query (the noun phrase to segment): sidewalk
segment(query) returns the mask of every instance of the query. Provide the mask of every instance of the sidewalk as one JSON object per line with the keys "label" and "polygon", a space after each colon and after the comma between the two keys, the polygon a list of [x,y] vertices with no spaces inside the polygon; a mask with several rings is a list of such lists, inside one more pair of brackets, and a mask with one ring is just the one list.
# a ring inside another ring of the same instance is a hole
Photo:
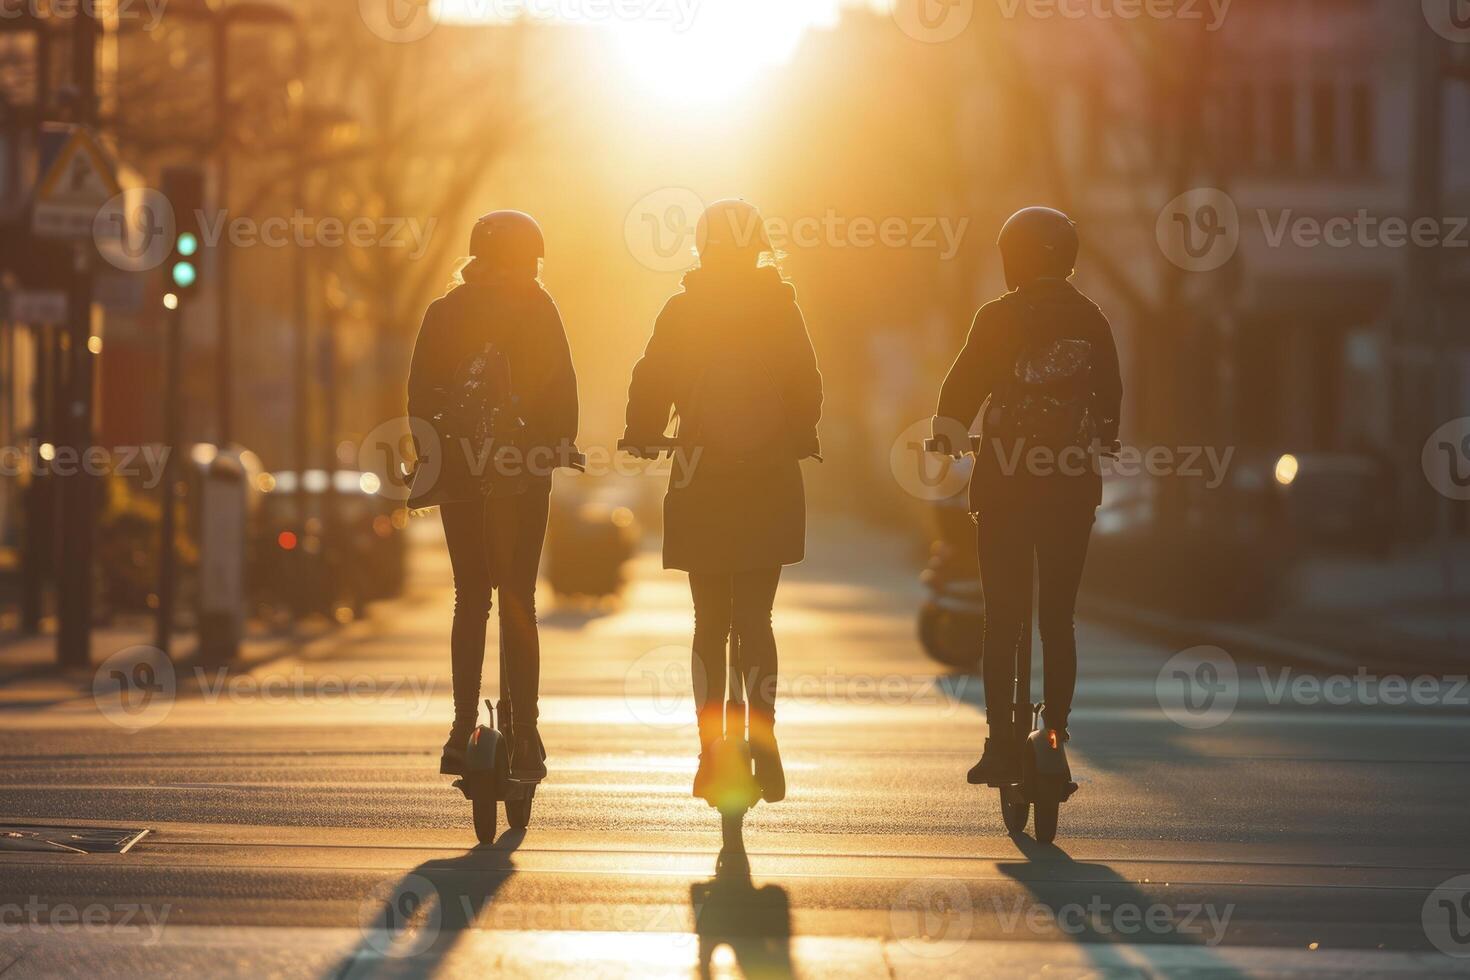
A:
{"label": "sidewalk", "polygon": [[1350,673],[1362,668],[1384,674],[1463,674],[1470,670],[1470,542],[1457,542],[1447,564],[1441,552],[1428,548],[1379,560],[1340,557],[1307,559],[1293,572],[1283,606],[1267,619],[1234,622],[1200,621],[1114,600],[1083,595],[1082,612],[1093,618],[1147,632],[1181,647],[1214,644],[1236,655]]}

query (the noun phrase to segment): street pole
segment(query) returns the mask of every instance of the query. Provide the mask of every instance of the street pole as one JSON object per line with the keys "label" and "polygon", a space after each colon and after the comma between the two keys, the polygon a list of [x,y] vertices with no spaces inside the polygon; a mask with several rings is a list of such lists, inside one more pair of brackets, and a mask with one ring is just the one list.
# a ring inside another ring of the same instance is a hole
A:
{"label": "street pole", "polygon": [[[216,318],[217,330],[216,393],[218,409],[218,445],[222,449],[233,442],[231,264],[231,250],[228,234],[223,234],[215,246]],[[218,15],[212,23],[213,31],[215,72],[214,90],[217,148],[217,206],[228,227],[228,197],[230,184],[229,57],[229,19]]]}
{"label": "street pole", "polygon": [[[74,473],[63,479],[62,562],[58,599],[59,615],[57,643],[58,663],[67,668],[91,666],[90,636],[93,582],[93,553],[96,517],[93,480],[79,464]],[[93,291],[90,242],[75,243],[64,356],[68,362],[66,411],[61,423],[64,444],[82,462],[93,438],[94,356],[89,347]],[[90,127],[96,119],[96,19],[79,15],[75,24],[73,60],[76,85],[76,121],[79,126]]]}
{"label": "street pole", "polygon": [[158,601],[155,646],[167,656],[171,654],[176,588],[176,509],[177,457],[182,441],[182,380],[181,361],[182,331],[182,304],[174,296],[172,305],[167,307],[167,338],[165,383],[165,451],[161,501]]}

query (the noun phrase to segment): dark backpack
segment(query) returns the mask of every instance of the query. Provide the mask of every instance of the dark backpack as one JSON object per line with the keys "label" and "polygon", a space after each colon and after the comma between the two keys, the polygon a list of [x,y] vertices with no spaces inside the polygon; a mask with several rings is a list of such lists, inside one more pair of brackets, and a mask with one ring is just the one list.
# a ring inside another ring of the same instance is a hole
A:
{"label": "dark backpack", "polygon": [[1009,370],[993,389],[984,418],[984,437],[1023,441],[1024,447],[1041,446],[1057,451],[1074,447],[1090,448],[1096,436],[1096,423],[1092,411],[1092,388],[1093,346],[1089,341],[1067,335],[1039,322],[1039,312],[1029,306],[1021,322],[1022,336]]}

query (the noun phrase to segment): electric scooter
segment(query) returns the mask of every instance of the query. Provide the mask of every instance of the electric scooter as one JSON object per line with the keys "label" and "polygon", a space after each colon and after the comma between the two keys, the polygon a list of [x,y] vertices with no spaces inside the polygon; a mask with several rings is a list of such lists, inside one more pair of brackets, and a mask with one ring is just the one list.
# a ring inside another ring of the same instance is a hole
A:
{"label": "electric scooter", "polygon": [[[749,735],[749,711],[746,698],[746,670],[740,654],[741,644],[739,634],[732,629],[727,649],[726,686],[722,736],[712,746],[715,794],[709,804],[720,812],[726,841],[739,839],[739,830],[745,814],[761,800],[760,787],[754,776],[754,764]],[[638,446],[621,439],[618,445],[619,451],[634,451],[643,456],[673,454],[681,447],[676,436]]]}
{"label": "electric scooter", "polygon": [[[492,844],[496,837],[499,803],[504,803],[508,825],[513,829],[522,830],[528,827],[536,788],[542,780],[517,780],[510,776],[510,749],[514,720],[514,707],[507,691],[498,701],[485,700],[489,724],[479,726],[471,733],[467,748],[464,774],[451,783],[472,803],[473,826],[480,844]],[[560,452],[557,466],[584,472],[587,458],[572,446],[565,446]],[[504,647],[502,643],[499,655],[501,684],[507,676]]]}
{"label": "electric scooter", "polygon": [[[1033,588],[1027,588],[1024,622],[1017,646],[1010,718],[1000,721],[1013,727],[1015,742],[1020,748],[1020,782],[990,785],[999,790],[1003,822],[1009,834],[1023,834],[1034,808],[1034,834],[1037,842],[1051,844],[1057,834],[1060,806],[1076,793],[1078,786],[1072,779],[1064,742],[1055,731],[1049,731],[1041,727],[1042,704],[1031,702],[1031,685],[1034,607]],[[958,450],[946,440],[928,438],[923,445],[926,452],[954,455]],[[979,449],[979,438],[971,437],[968,451],[975,454]],[[1033,574],[1034,562],[1028,562],[1028,578]],[[990,648],[985,655],[994,656],[999,652]]]}

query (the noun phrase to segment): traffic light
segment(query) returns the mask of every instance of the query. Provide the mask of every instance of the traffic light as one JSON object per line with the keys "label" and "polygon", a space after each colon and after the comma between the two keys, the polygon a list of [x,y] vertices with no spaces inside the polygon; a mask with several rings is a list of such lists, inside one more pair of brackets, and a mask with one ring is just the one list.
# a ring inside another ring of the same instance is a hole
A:
{"label": "traffic light", "polygon": [[163,172],[162,191],[174,212],[176,232],[166,267],[166,290],[176,295],[183,301],[198,292],[202,271],[200,222],[204,201],[204,175],[201,168],[186,166],[168,168]]}

